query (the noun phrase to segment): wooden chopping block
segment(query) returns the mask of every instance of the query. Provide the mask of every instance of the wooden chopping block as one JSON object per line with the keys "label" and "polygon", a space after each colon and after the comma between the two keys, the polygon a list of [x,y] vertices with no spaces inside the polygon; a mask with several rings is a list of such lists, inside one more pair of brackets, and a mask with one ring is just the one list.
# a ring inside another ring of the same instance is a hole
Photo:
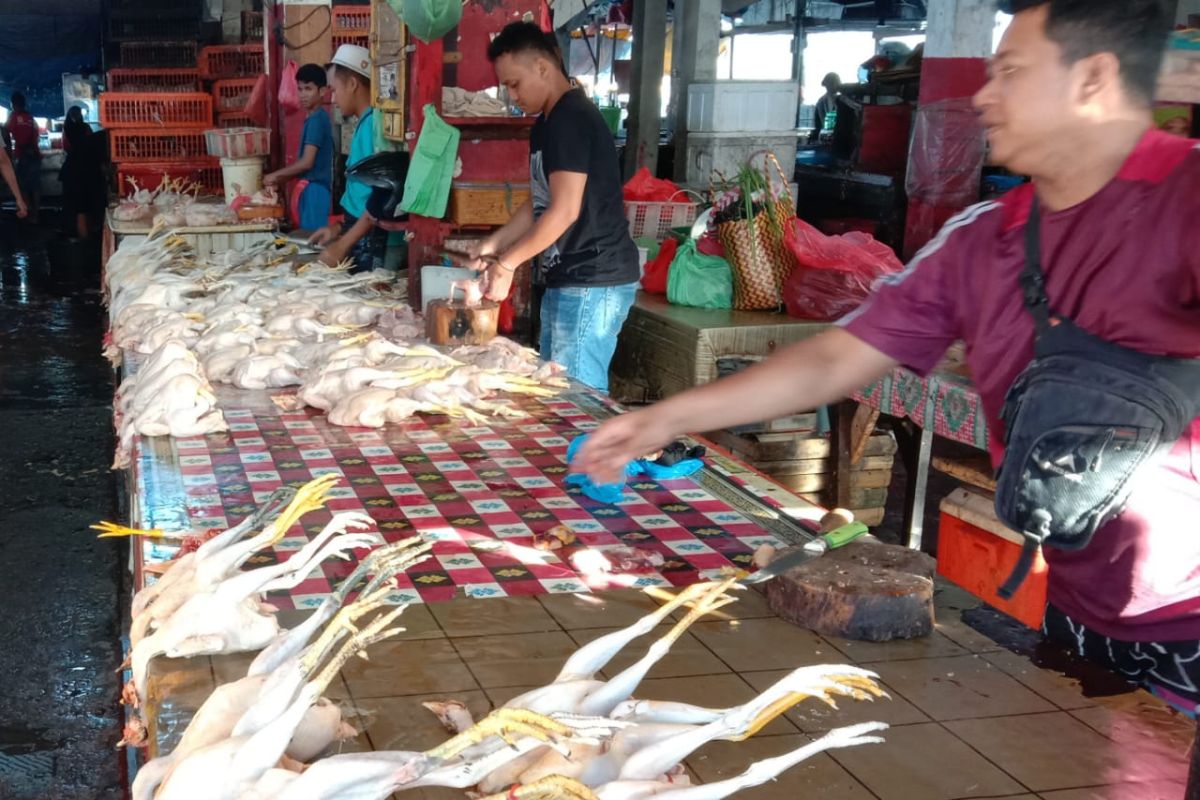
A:
{"label": "wooden chopping block", "polygon": [[427,338],[434,344],[456,346],[485,344],[497,335],[499,304],[486,300],[476,307],[468,307],[464,302],[445,299],[436,299],[429,302],[425,313]]}
{"label": "wooden chopping block", "polygon": [[[930,635],[934,628],[933,578],[937,563],[932,557],[908,548],[886,544],[870,535],[810,561],[764,584],[768,604],[775,613],[793,623],[820,633],[857,640],[881,641]],[[779,556],[789,553],[789,549],[780,551]]]}

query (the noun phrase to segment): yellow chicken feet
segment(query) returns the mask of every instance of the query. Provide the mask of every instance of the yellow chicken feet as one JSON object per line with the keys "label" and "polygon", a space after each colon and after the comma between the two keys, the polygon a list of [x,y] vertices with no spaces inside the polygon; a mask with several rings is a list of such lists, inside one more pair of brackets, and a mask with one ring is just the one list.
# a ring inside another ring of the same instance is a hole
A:
{"label": "yellow chicken feet", "polygon": [[547,716],[522,709],[501,708],[496,710],[473,727],[425,754],[444,759],[453,758],[469,748],[479,744],[495,735],[512,747],[519,738],[528,737],[547,743],[569,737],[575,732],[570,725]]}
{"label": "yellow chicken feet", "polygon": [[850,697],[855,700],[870,700],[888,696],[868,674],[846,673],[825,674],[806,691],[797,691],[786,694],[765,707],[755,716],[744,734],[732,737],[730,741],[743,741],[750,738],[779,716],[797,704],[808,698],[818,699],[836,709],[835,695]]}
{"label": "yellow chicken feet", "polygon": [[157,528],[144,530],[131,528],[107,521],[103,521],[88,527],[92,530],[99,531],[97,538],[115,538],[139,536],[146,538],[155,539],[165,538],[167,534],[162,530]]}
{"label": "yellow chicken feet", "polygon": [[328,493],[340,479],[338,475],[323,475],[307,483],[298,490],[296,495],[274,523],[275,541],[283,538],[288,530],[302,517],[309,512],[323,508],[328,499]]}
{"label": "yellow chicken feet", "polygon": [[515,786],[508,791],[484,797],[480,800],[599,800],[598,796],[590,788],[576,780],[559,775],[552,775],[523,786]]}

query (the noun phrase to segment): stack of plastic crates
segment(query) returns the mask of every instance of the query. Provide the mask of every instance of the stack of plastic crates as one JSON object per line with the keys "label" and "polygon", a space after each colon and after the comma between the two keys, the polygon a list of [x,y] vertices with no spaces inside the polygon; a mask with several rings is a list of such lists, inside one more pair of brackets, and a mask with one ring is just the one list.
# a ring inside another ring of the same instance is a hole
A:
{"label": "stack of plastic crates", "polygon": [[334,5],[332,9],[332,47],[334,51],[343,44],[351,44],[369,48],[371,14],[371,7],[367,5]]}
{"label": "stack of plastic crates", "polygon": [[201,37],[201,0],[156,0],[149,2],[142,0],[109,0],[107,12],[105,16],[107,41],[116,44],[134,42],[159,42],[189,40],[194,42]]}
{"label": "stack of plastic crates", "polygon": [[[127,180],[132,177],[144,188],[155,188],[164,176],[200,183],[206,193],[223,191],[223,182],[218,161],[207,154],[204,131],[213,125],[212,97],[206,93],[191,91],[140,92],[136,91],[115,92],[109,90],[100,96],[100,122],[109,131],[110,155],[117,169],[119,194],[127,194],[133,188]],[[115,78],[129,86],[148,79],[150,74],[129,76],[130,70],[125,70]]]}
{"label": "stack of plastic crates", "polygon": [[258,78],[266,70],[264,45],[260,42],[253,44],[208,46],[200,51],[198,61],[200,75],[209,83],[219,127],[240,127],[248,124],[245,112],[250,97]]}

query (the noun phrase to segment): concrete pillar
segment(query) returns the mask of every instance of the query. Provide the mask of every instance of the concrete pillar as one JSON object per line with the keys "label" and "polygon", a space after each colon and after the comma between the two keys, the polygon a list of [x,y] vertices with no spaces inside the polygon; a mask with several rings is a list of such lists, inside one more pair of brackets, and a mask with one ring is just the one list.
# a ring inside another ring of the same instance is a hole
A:
{"label": "concrete pillar", "polygon": [[906,183],[910,192],[903,255],[908,258],[935,235],[947,219],[977,200],[984,145],[983,131],[969,105],[970,98],[986,83],[986,59],[991,55],[996,6],[992,0],[929,0],[927,38],[922,70],[918,109]]}
{"label": "concrete pillar", "polygon": [[716,80],[716,67],[719,48],[721,0],[676,0],[675,9],[676,36],[673,51],[671,92],[675,99],[675,153],[674,176],[676,181],[686,182],[688,173],[687,152],[687,88],[693,83],[712,82]]}
{"label": "concrete pillar", "polygon": [[633,19],[632,81],[627,142],[625,157],[625,175],[627,179],[644,165],[654,174],[657,166],[659,134],[661,125],[661,91],[666,39],[666,0],[641,0],[634,4]]}
{"label": "concrete pillar", "polygon": [[1200,0],[1178,0],[1176,23],[1180,25],[1186,25],[1190,16],[1195,15],[1200,15]]}

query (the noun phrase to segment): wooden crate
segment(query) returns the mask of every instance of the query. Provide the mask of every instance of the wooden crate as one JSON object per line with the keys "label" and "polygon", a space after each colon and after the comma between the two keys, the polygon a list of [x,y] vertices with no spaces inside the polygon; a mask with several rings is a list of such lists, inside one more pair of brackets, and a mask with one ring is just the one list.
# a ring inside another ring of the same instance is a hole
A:
{"label": "wooden crate", "polygon": [[521,207],[530,197],[529,184],[487,183],[453,183],[451,189],[448,211],[448,220],[459,225],[502,225],[508,222],[517,209]]}
{"label": "wooden crate", "polygon": [[[837,506],[835,479],[836,468],[830,437],[809,430],[779,432],[741,433],[722,431],[705,434],[706,438],[805,499],[827,508]],[[869,525],[877,525],[883,520],[897,447],[895,440],[889,432],[877,431],[868,440],[862,459],[851,467],[849,510],[853,511],[857,519]]]}

